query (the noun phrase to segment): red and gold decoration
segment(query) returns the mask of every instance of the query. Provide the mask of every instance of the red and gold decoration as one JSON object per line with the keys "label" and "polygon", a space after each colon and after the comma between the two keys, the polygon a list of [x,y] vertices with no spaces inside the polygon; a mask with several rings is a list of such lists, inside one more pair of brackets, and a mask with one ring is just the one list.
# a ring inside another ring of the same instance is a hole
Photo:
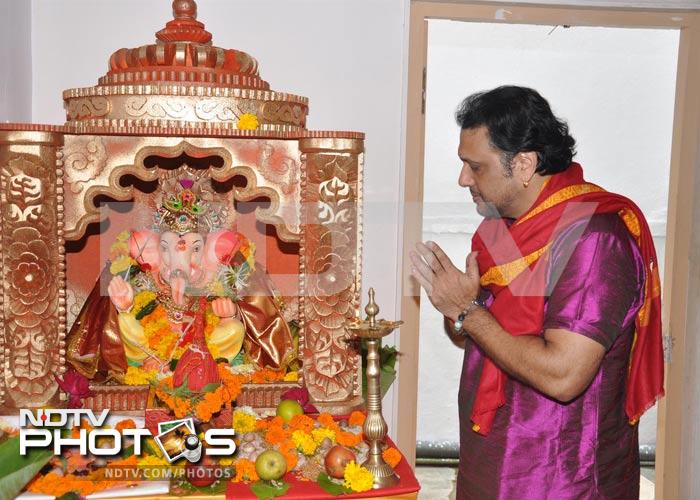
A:
{"label": "red and gold decoration", "polygon": [[[278,304],[286,306],[285,316],[299,326],[297,341],[301,368],[295,381],[280,381],[255,391],[254,382],[243,386],[240,403],[271,408],[286,390],[303,384],[309,391],[311,403],[334,412],[347,412],[362,405],[359,354],[345,344],[343,323],[358,312],[361,269],[361,222],[363,133],[307,130],[305,126],[309,99],[271,90],[253,57],[240,51],[216,47],[201,21],[197,20],[194,0],[173,1],[174,18],[157,34],[156,44],[118,50],[109,58],[109,70],[94,87],[68,90],[63,94],[68,118],[64,125],[0,124],[0,183],[4,196],[1,252],[6,263],[0,306],[3,310],[0,356],[4,372],[0,402],[5,408],[36,407],[58,402],[58,387],[54,375],[62,376],[71,347],[65,334],[78,322],[113,321],[96,307],[78,315],[102,266],[94,225],[107,215],[99,210],[100,200],[134,201],[143,206],[151,196],[139,186],[160,181],[166,164],[187,162],[196,170],[206,169],[208,179],[230,190],[220,193],[228,206],[262,198],[270,203],[254,211],[255,219],[273,230],[250,240],[266,246],[266,265],[278,274],[299,276]],[[124,359],[104,365],[79,352],[83,363],[105,374],[84,400],[86,407],[144,411],[148,398],[143,386],[113,384],[129,367]],[[114,351],[114,328],[111,333],[93,342],[104,354]],[[283,244],[296,250],[279,253]],[[232,179],[244,179],[232,189]],[[144,376],[131,370],[132,379]],[[153,323],[164,311],[156,310]]]}
{"label": "red and gold decoration", "polygon": [[[0,296],[0,410],[9,415],[21,408],[72,407],[128,413],[149,429],[165,420],[192,416],[204,428],[233,425],[240,438],[239,453],[215,465],[233,468],[231,479],[206,486],[206,494],[251,497],[253,489],[271,487],[268,481],[287,482],[289,499],[326,493],[374,496],[371,489],[390,484],[383,467],[396,468],[403,481],[386,494],[415,493],[418,488],[409,465],[385,438],[386,428],[371,373],[367,415],[356,410],[363,408],[360,350],[347,341],[346,324],[360,313],[364,133],[307,130],[308,98],[273,90],[250,53],[218,47],[198,16],[194,0],[172,1],[173,17],[157,32],[155,43],[115,50],[96,86],[65,90],[63,96],[67,119],[64,125],[0,124],[0,257],[4,263]],[[105,482],[104,467],[166,467],[165,460],[151,443],[142,457],[123,456],[108,460],[72,455],[51,461],[30,483],[28,491],[58,496],[72,492],[82,496],[117,486],[132,488],[133,482]],[[187,251],[198,233],[205,243],[214,234],[218,239],[206,251],[217,259],[213,275],[175,290],[173,282],[183,271],[161,273],[163,252]],[[303,412],[288,414],[288,421],[271,416],[284,397],[298,399]],[[197,485],[171,481],[170,494],[192,494]],[[116,277],[122,281],[123,308],[108,289]],[[132,203],[133,207],[103,210],[103,202]],[[165,233],[172,233],[174,249],[162,250]],[[233,347],[230,332],[241,332],[242,341]],[[255,461],[267,450],[268,466]]]}

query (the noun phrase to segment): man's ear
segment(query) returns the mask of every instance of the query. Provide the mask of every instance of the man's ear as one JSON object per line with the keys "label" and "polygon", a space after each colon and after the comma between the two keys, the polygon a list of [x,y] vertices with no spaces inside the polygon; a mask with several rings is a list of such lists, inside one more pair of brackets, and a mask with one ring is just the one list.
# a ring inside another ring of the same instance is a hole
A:
{"label": "man's ear", "polygon": [[521,152],[516,154],[513,158],[512,164],[514,175],[516,175],[521,182],[530,182],[533,176],[535,175],[539,160],[537,153],[532,151],[527,152]]}

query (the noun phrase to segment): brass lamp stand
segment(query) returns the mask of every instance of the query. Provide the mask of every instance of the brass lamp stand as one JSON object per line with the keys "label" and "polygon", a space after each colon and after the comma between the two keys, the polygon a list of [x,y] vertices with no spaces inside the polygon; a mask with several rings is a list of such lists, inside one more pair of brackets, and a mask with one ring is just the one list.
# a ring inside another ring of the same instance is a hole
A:
{"label": "brass lamp stand", "polygon": [[353,338],[366,339],[368,351],[366,372],[367,382],[367,417],[364,424],[363,433],[369,445],[369,452],[367,460],[363,464],[374,476],[374,489],[392,486],[398,484],[399,478],[391,467],[384,460],[382,456],[382,448],[388,429],[382,414],[382,407],[380,381],[380,360],[379,349],[380,339],[389,334],[403,323],[402,321],[389,321],[376,319],[379,309],[374,299],[375,294],[374,289],[370,287],[369,294],[369,302],[365,309],[367,320],[363,321],[355,318],[346,328]]}

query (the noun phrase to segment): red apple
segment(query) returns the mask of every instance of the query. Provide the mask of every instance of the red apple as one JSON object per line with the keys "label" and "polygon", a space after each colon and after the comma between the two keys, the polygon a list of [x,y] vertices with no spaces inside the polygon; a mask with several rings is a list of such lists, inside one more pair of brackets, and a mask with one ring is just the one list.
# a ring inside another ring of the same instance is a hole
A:
{"label": "red apple", "polygon": [[324,459],[324,463],[327,474],[331,477],[338,479],[342,479],[344,476],[344,470],[346,465],[350,462],[356,460],[355,454],[348,449],[340,445],[335,445],[328,451]]}
{"label": "red apple", "polygon": [[217,480],[215,471],[216,463],[206,455],[203,456],[199,463],[188,463],[185,467],[185,476],[188,482],[194,486],[199,487],[205,487],[214,483]]}

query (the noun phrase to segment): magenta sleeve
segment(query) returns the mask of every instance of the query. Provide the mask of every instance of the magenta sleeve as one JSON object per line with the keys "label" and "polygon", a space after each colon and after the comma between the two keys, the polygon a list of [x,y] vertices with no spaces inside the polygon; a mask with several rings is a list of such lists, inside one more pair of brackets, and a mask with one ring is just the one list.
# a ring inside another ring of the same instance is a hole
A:
{"label": "magenta sleeve", "polygon": [[568,330],[595,340],[608,350],[620,334],[630,328],[643,299],[643,266],[640,253],[634,240],[617,214],[601,214],[593,216],[586,226],[584,221],[571,226],[554,242],[551,252],[548,286],[550,293],[546,308],[544,329],[553,328]]}

